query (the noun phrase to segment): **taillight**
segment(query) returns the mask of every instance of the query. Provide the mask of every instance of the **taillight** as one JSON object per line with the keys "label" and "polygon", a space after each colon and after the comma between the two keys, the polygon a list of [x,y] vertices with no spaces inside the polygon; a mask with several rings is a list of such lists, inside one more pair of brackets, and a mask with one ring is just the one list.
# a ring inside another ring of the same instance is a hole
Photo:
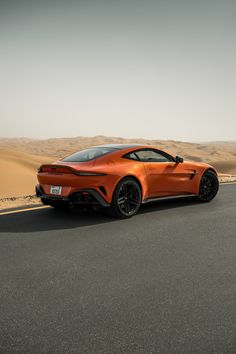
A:
{"label": "taillight", "polygon": [[62,174],[60,173],[67,174],[74,173],[74,170],[71,168],[66,166],[46,165],[42,165],[38,170],[39,174],[41,172],[58,173]]}

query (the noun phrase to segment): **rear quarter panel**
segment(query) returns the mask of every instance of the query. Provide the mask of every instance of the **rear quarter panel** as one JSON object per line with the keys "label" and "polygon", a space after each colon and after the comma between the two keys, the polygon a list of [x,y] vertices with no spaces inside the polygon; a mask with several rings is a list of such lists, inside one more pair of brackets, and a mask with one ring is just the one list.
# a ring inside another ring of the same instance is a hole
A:
{"label": "rear quarter panel", "polygon": [[136,178],[139,182],[141,186],[142,192],[142,198],[146,197],[148,190],[147,188],[146,173],[142,162],[132,160],[120,157],[116,159],[108,161],[103,165],[99,164],[99,171],[107,173],[107,180],[106,187],[108,194],[109,198],[109,202],[111,202],[113,193],[115,188],[121,179],[128,176]]}

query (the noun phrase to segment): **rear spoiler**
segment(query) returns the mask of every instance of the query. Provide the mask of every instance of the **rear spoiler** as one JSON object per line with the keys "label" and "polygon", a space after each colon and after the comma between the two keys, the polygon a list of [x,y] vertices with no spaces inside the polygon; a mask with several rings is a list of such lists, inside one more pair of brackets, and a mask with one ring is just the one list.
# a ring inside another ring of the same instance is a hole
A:
{"label": "rear spoiler", "polygon": [[90,171],[80,171],[72,168],[72,167],[64,165],[48,164],[44,164],[43,166],[42,164],[38,170],[38,173],[46,172],[57,173],[63,173],[72,174],[80,176],[104,176],[107,174],[103,173]]}

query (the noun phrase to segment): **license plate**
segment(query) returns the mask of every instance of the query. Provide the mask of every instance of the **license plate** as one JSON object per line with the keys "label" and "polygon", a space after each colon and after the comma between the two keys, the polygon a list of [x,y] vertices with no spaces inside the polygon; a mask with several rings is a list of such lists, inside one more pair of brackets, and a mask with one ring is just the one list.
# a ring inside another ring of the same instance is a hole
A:
{"label": "license plate", "polygon": [[61,195],[62,189],[62,187],[60,186],[51,186],[50,189],[50,194],[57,195]]}

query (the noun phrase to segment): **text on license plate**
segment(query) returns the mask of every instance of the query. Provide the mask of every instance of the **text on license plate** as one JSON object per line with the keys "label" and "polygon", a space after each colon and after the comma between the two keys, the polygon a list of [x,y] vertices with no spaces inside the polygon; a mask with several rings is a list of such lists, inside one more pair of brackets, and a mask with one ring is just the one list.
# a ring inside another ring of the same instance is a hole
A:
{"label": "text on license plate", "polygon": [[62,186],[50,186],[50,194],[59,195],[61,195],[62,190]]}

